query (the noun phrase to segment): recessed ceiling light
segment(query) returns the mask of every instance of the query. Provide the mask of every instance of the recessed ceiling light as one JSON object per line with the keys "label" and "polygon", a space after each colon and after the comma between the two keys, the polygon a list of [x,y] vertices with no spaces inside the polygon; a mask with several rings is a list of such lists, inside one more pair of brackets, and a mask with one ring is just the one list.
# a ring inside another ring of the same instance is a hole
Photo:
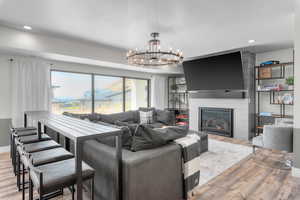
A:
{"label": "recessed ceiling light", "polygon": [[248,44],[249,43],[252,44],[250,43],[255,43],[255,40],[251,39],[253,40],[248,40]]}
{"label": "recessed ceiling light", "polygon": [[27,30],[32,30],[32,27],[30,26],[24,25],[23,28]]}

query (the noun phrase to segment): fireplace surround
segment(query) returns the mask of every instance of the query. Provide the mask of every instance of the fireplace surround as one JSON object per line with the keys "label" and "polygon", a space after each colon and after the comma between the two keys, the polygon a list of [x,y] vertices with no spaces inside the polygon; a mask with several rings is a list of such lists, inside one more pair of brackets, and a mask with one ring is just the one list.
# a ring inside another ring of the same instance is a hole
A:
{"label": "fireplace surround", "polygon": [[229,108],[225,108],[205,107],[199,107],[198,114],[199,112],[199,118],[198,116],[199,123],[198,127],[200,131],[205,131],[211,133],[228,137],[233,137],[233,109]]}

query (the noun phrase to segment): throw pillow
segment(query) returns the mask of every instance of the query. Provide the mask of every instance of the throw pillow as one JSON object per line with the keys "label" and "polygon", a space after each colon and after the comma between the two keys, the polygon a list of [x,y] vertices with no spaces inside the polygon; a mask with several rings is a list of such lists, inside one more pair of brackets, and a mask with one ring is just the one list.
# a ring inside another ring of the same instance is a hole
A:
{"label": "throw pillow", "polygon": [[145,111],[139,111],[140,119],[140,124],[149,124],[153,123],[153,111],[149,111],[143,112]]}
{"label": "throw pillow", "polygon": [[[139,107],[138,111],[148,112],[151,111],[153,112],[153,121],[156,122],[156,109],[153,107]],[[141,118],[139,116],[139,112],[137,112],[138,114],[138,118]]]}
{"label": "throw pillow", "polygon": [[157,122],[160,122],[166,125],[174,125],[172,124],[173,116],[175,117],[175,114],[173,112],[166,110],[156,110],[156,118]]}

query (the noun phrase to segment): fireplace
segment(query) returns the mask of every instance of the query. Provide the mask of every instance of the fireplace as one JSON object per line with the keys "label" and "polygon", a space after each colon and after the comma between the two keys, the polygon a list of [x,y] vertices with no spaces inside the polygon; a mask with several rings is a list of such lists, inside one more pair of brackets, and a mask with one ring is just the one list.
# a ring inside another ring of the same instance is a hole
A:
{"label": "fireplace", "polygon": [[207,132],[215,134],[229,137],[233,137],[233,109],[223,108],[202,107],[200,107],[199,110],[199,130],[202,131],[207,131]]}

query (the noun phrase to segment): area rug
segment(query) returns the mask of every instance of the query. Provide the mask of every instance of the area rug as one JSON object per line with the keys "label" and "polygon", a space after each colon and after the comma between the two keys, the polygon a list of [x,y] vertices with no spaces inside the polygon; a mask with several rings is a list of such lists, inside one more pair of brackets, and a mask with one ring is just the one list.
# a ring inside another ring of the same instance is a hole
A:
{"label": "area rug", "polygon": [[208,139],[208,152],[201,154],[200,159],[200,178],[199,187],[206,183],[226,170],[246,157],[252,153],[252,148],[247,146],[236,144],[229,143],[216,140],[212,139]]}

